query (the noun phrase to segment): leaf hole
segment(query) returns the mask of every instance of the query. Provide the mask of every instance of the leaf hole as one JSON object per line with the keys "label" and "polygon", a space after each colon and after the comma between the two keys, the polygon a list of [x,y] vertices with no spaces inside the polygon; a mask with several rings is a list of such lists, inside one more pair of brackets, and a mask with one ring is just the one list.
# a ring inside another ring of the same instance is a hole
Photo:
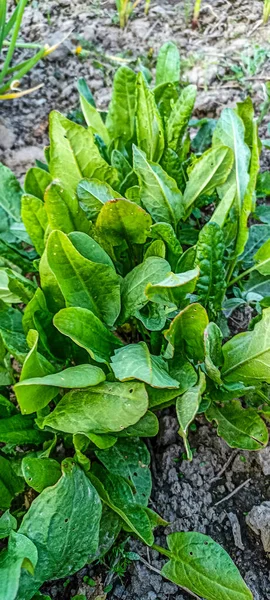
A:
{"label": "leaf hole", "polygon": [[188,553],[191,555],[189,556],[193,556],[193,552]]}
{"label": "leaf hole", "polygon": [[134,476],[137,477],[137,472],[134,472]]}
{"label": "leaf hole", "polygon": [[67,517],[64,522],[67,523],[69,520]]}
{"label": "leaf hole", "polygon": [[205,540],[204,545],[208,546],[208,542],[206,541]]}
{"label": "leaf hole", "polygon": [[130,388],[129,393],[132,393],[133,391],[133,389],[131,389]]}

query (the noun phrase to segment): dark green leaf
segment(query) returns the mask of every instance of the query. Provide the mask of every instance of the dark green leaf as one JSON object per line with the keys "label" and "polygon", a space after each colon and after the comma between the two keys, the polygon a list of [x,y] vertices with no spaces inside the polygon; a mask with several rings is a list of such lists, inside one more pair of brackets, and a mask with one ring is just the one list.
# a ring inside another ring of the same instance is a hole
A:
{"label": "dark green leaf", "polygon": [[47,487],[55,485],[61,476],[61,471],[60,464],[55,460],[46,457],[42,458],[36,458],[29,456],[25,456],[22,461],[22,472],[24,477],[27,484],[36,491],[40,493]]}
{"label": "dark green leaf", "polygon": [[6,458],[0,455],[0,509],[4,510],[10,507],[12,501],[15,496],[23,491],[24,487],[24,483],[21,477],[18,476],[12,466],[12,462]]}
{"label": "dark green leaf", "polygon": [[225,247],[223,233],[219,226],[215,223],[210,223],[205,225],[200,232],[198,242],[196,248],[196,253],[195,264],[200,268],[200,273],[196,289],[199,299],[202,303],[209,311],[210,315],[215,315],[221,308],[222,303],[226,287],[225,276],[224,257]]}
{"label": "dark green leaf", "polygon": [[228,444],[231,448],[239,448],[249,450],[259,450],[268,444],[268,431],[264,422],[253,408],[243,409],[239,400],[233,400],[223,406],[212,404],[206,412],[206,416],[209,421],[215,421],[217,424],[217,432]]}
{"label": "dark green leaf", "polygon": [[7,549],[3,550],[0,556],[0,569],[1,573],[0,588],[0,600],[16,600],[22,569],[29,571],[32,576],[37,560],[37,549],[33,542],[25,536],[19,533],[11,532]]}

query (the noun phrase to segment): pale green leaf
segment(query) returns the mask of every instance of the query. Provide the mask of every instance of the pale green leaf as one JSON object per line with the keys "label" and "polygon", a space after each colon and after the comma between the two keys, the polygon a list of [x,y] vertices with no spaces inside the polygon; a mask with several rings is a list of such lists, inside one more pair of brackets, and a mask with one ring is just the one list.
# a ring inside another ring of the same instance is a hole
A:
{"label": "pale green leaf", "polygon": [[27,232],[37,252],[41,255],[45,249],[44,238],[45,233],[48,223],[48,219],[44,204],[42,200],[31,195],[23,194],[21,202],[21,216]]}
{"label": "pale green leaf", "polygon": [[126,381],[134,379],[137,379],[149,384],[154,387],[163,388],[179,387],[179,382],[170,377],[170,376],[166,368],[166,362],[159,356],[151,355],[145,342],[140,342],[137,344],[131,344],[115,351],[115,355],[111,359],[111,367],[117,379],[121,381]]}
{"label": "pale green leaf", "polygon": [[136,85],[137,89],[137,102],[136,125],[136,129],[138,145],[141,151],[145,152],[147,160],[159,162],[163,153],[165,144],[164,139],[163,125],[162,120],[156,105],[154,94],[149,88],[144,78],[143,74],[140,71],[137,76],[137,81]]}
{"label": "pale green leaf", "polygon": [[166,123],[166,135],[168,147],[177,153],[181,150],[181,147],[186,130],[193,111],[197,93],[197,87],[194,85],[189,85],[183,89],[179,98],[173,107],[170,115]]}
{"label": "pale green leaf", "polygon": [[244,409],[239,400],[233,400],[220,406],[213,403],[206,412],[206,416],[209,421],[215,421],[217,424],[217,432],[228,444],[231,448],[240,448],[246,450],[259,450],[268,444],[268,431],[264,422],[260,417],[255,409],[251,408]]}
{"label": "pale green leaf", "polygon": [[87,213],[90,219],[95,219],[100,211],[103,205],[110,200],[115,199],[121,197],[119,193],[112,189],[108,183],[92,178],[90,179],[82,179],[78,185],[77,190],[77,195],[79,200],[82,201],[87,208]]}
{"label": "pale green leaf", "polygon": [[46,171],[38,167],[31,167],[27,172],[25,177],[24,186],[25,194],[33,196],[43,201],[45,191],[49,184],[51,183],[52,179],[51,175]]}
{"label": "pale green leaf", "polygon": [[91,104],[87,100],[81,93],[80,95],[80,103],[83,114],[86,122],[89,127],[91,127],[92,132],[100,136],[107,146],[110,142],[110,138],[106,127],[98,110]]}
{"label": "pale green leaf", "polygon": [[47,487],[55,485],[61,476],[61,471],[60,464],[55,460],[47,457],[41,458],[37,458],[29,456],[25,456],[22,461],[22,473],[25,480],[28,485],[36,491],[40,493]]}
{"label": "pale green leaf", "polygon": [[200,404],[202,397],[202,395],[205,390],[206,384],[205,376],[201,371],[198,385],[193,387],[186,391],[183,395],[178,397],[176,401],[176,411],[177,417],[180,427],[178,433],[183,439],[187,455],[188,460],[192,460],[192,452],[188,440],[188,428],[194,419],[199,409]]}
{"label": "pale green leaf", "polygon": [[142,208],[136,204],[125,199],[115,199],[105,203],[99,214],[96,223],[97,234],[114,246],[122,245],[124,239],[129,244],[144,244],[147,238],[150,234],[150,229],[152,222],[150,215]]}
{"label": "pale green leaf", "polygon": [[186,295],[191,293],[194,291],[199,274],[199,269],[196,268],[192,270],[184,273],[175,274],[171,272],[165,279],[156,284],[148,283],[145,289],[145,293],[148,299],[159,304],[164,304],[170,306],[174,306],[179,307],[185,299]]}
{"label": "pale green leaf", "polygon": [[44,198],[45,200],[45,209],[47,214],[49,225],[52,229],[57,229],[62,231],[67,234],[73,231],[79,231],[89,233],[91,225],[87,218],[86,214],[80,206],[75,193],[70,193],[63,185],[56,181],[53,181],[46,190]]}
{"label": "pale green leaf", "polygon": [[173,42],[169,41],[162,45],[159,51],[158,56],[156,70],[156,86],[168,82],[175,82],[179,83],[180,75],[180,58],[179,51],[177,47]]}
{"label": "pale green leaf", "polygon": [[0,163],[0,207],[2,207],[15,221],[20,222],[20,212],[21,198],[23,191],[18,181],[15,176],[9,168],[4,165],[5,164]]}
{"label": "pale green leaf", "polygon": [[126,66],[121,66],[116,73],[113,84],[112,98],[110,103],[106,121],[106,125],[110,138],[118,143],[120,139],[125,143],[133,138],[135,123],[136,95],[136,73]]}

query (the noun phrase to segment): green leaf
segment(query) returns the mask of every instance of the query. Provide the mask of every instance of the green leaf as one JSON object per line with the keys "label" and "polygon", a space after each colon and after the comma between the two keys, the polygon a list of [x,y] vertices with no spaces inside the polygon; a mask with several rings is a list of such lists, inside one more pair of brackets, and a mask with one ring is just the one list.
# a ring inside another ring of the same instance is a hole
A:
{"label": "green leaf", "polygon": [[148,407],[148,399],[144,384],[140,383],[113,383],[105,382],[100,385],[90,388],[86,391],[71,391],[64,396],[57,405],[53,412],[44,418],[43,426],[47,426],[69,433],[107,433],[121,431],[125,428],[136,423],[145,413]]}
{"label": "green leaf", "polygon": [[0,269],[0,298],[7,303],[17,303],[21,302],[26,303],[32,298],[35,292],[35,286],[32,281],[23,276],[16,271],[8,268]]}
{"label": "green leaf", "polygon": [[170,306],[174,306],[179,307],[185,299],[186,295],[191,293],[194,291],[199,274],[199,268],[192,269],[193,270],[178,274],[170,273],[168,275],[165,279],[156,284],[148,283],[145,289],[145,293],[148,299],[159,304],[164,304]]}
{"label": "green leaf", "polygon": [[145,152],[147,159],[158,163],[162,156],[165,144],[162,120],[156,105],[154,94],[149,88],[144,78],[143,74],[140,71],[137,76],[137,81],[136,85],[137,89],[137,102],[136,125],[136,129],[138,145],[141,151]]}
{"label": "green leaf", "polygon": [[141,310],[137,310],[135,314],[136,318],[141,321],[146,328],[150,331],[160,331],[164,328],[166,321],[167,317],[165,307],[149,302]]}
{"label": "green leaf", "polygon": [[58,311],[65,306],[65,301],[63,295],[59,286],[56,278],[48,263],[47,248],[45,248],[44,252],[41,258],[39,265],[39,271],[41,287],[45,296],[48,308],[53,314]]}
{"label": "green leaf", "polygon": [[177,47],[173,42],[169,41],[162,45],[159,51],[158,56],[156,70],[156,86],[166,82],[179,82],[180,78],[180,58],[179,51]]}
{"label": "green leaf", "polygon": [[[234,155],[233,167],[226,182],[219,191],[219,195],[223,196],[232,184],[236,184],[236,203],[238,212],[240,216],[242,202],[244,198],[249,180],[249,176],[248,172],[250,159],[250,152],[249,148],[245,142],[245,128],[242,120],[233,109],[225,108],[222,112],[220,119],[219,119],[213,135],[213,146],[218,146],[223,145],[228,147],[233,151]],[[222,182],[217,185],[221,186]]]}
{"label": "green leaf", "polygon": [[51,175],[45,170],[38,167],[33,167],[28,170],[25,178],[24,185],[24,189],[26,194],[38,198],[43,201],[46,188],[47,188],[52,181]]}
{"label": "green leaf", "polygon": [[81,107],[86,123],[90,127],[93,134],[99,135],[107,146],[110,142],[110,137],[106,127],[99,112],[85,97],[85,96],[80,93],[80,103]]}
{"label": "green leaf", "polygon": [[204,332],[208,324],[208,317],[205,309],[199,303],[193,303],[180,312],[171,323],[169,329],[164,332],[166,340],[173,346],[175,355],[182,351],[186,354],[188,358],[192,360],[196,363],[204,361],[205,354],[204,347]]}
{"label": "green leaf", "polygon": [[150,354],[147,344],[144,342],[140,342],[137,344],[131,344],[115,351],[115,355],[111,359],[111,367],[117,379],[121,381],[126,381],[134,379],[137,379],[146,383],[154,387],[163,388],[179,387],[178,381],[172,379],[167,371],[167,364],[161,356],[155,356]]}
{"label": "green leaf", "polygon": [[270,373],[269,369],[270,363],[270,308],[266,308],[262,314],[262,320],[255,325],[254,330],[238,334],[230,339],[222,348],[224,357],[224,365],[222,369],[222,378],[227,382],[237,382],[241,381],[244,385],[251,385],[258,384],[264,381],[270,384]]}
{"label": "green leaf", "polygon": [[212,215],[209,223],[215,222],[221,228],[223,228],[226,222],[226,220],[232,207],[233,203],[235,199],[236,191],[236,185],[232,184],[222,198]]}
{"label": "green leaf", "polygon": [[170,559],[161,570],[162,575],[187,590],[189,590],[207,600],[252,600],[253,596],[242,579],[237,568],[225,550],[215,542],[211,538],[200,533],[190,532],[173,533],[167,537],[167,541],[169,548],[168,555]]}
{"label": "green leaf", "polygon": [[0,509],[4,510],[10,507],[12,501],[15,496],[20,493],[24,490],[24,483],[21,477],[18,476],[12,466],[12,462],[6,458],[0,455]]}
{"label": "green leaf", "polygon": [[52,111],[50,115],[50,173],[54,179],[59,179],[71,193],[75,193],[79,182],[85,177],[90,178],[94,178],[106,181],[111,185],[117,182],[117,171],[108,165],[104,159],[102,158],[96,145],[92,131],[81,126],[67,119],[56,111]]}
{"label": "green leaf", "polygon": [[270,225],[266,224],[264,225],[252,225],[249,229],[249,236],[247,244],[246,244],[244,252],[241,258],[242,263],[244,270],[254,266],[254,256],[258,250],[262,247],[263,244],[269,240],[270,236]]}
{"label": "green leaf", "polygon": [[185,133],[194,108],[197,92],[197,87],[194,85],[189,85],[183,89],[179,98],[173,107],[170,115],[166,123],[166,135],[168,147],[177,153],[181,150],[183,139]]}
{"label": "green leaf", "polygon": [[264,422],[260,417],[255,409],[251,408],[244,409],[239,400],[234,400],[221,406],[212,404],[205,414],[207,418],[210,422],[214,420],[217,424],[217,432],[227,443],[231,448],[239,448],[247,450],[259,450],[267,445],[268,441],[268,431]]}
{"label": "green leaf", "polygon": [[223,336],[221,330],[215,323],[211,322],[207,326],[204,332],[205,363],[205,368],[208,376],[218,385],[222,385],[221,375],[218,367],[219,367],[223,364],[222,343]]}
{"label": "green leaf", "polygon": [[9,510],[7,510],[1,515],[0,520],[0,540],[9,536],[11,532],[17,528],[17,522],[15,517],[10,514]]}
{"label": "green leaf", "polygon": [[8,444],[21,445],[27,444],[32,445],[38,445],[45,441],[48,437],[46,433],[41,431],[35,427],[34,419],[30,416],[24,416],[20,414],[15,414],[7,418],[0,419],[0,442]]}
{"label": "green leaf", "polygon": [[9,168],[4,165],[5,164],[0,163],[0,205],[15,221],[20,222],[20,214],[21,198],[23,191],[18,181],[15,176]]}
{"label": "green leaf", "polygon": [[184,194],[183,199],[187,213],[188,211],[189,213],[192,206],[199,196],[203,194],[209,196],[220,186],[225,183],[232,169],[234,158],[232,150],[224,145],[220,145],[205,152],[199,160],[195,164],[190,174],[188,183],[187,183]]}
{"label": "green leaf", "polygon": [[121,529],[121,520],[117,514],[113,511],[104,503],[102,506],[102,514],[100,523],[99,538],[99,544],[98,549],[95,555],[91,556],[91,561],[103,556],[108,552],[113,545],[119,534]]}
{"label": "green leaf", "polygon": [[141,264],[136,267],[126,275],[123,281],[121,291],[122,307],[119,319],[119,323],[124,323],[133,315],[147,304],[148,300],[145,294],[145,287],[150,282],[154,284],[162,280],[170,271],[170,265],[166,260],[156,257],[149,257]]}
{"label": "green leaf", "polygon": [[226,288],[225,276],[224,257],[225,248],[223,232],[216,223],[207,223],[200,232],[196,248],[195,264],[199,267],[200,271],[196,289],[200,301],[208,310],[210,315],[215,315],[221,308]]}
{"label": "green leaf", "polygon": [[126,66],[123,66],[118,69],[114,78],[112,96],[106,120],[106,125],[110,138],[118,143],[122,141],[125,143],[132,139],[134,134],[136,102],[136,74]]}
{"label": "green leaf", "polygon": [[169,223],[174,229],[179,220],[183,215],[183,197],[174,180],[163,170],[161,166],[155,163],[148,161],[143,153],[135,146],[133,146],[133,158],[134,170],[139,179],[141,192],[141,201],[146,210],[150,213],[155,222],[162,222]]}
{"label": "green leaf", "polygon": [[114,264],[109,256],[103,248],[93,238],[88,235],[84,233],[75,231],[69,234],[68,236],[71,241],[73,245],[80,254],[89,260],[95,263],[99,263],[110,266],[115,270]]}
{"label": "green leaf", "polygon": [[138,205],[125,199],[114,199],[105,204],[99,213],[96,223],[97,234],[114,246],[121,246],[124,240],[129,244],[144,244],[147,238],[150,234],[150,229],[152,222],[150,215]]}
{"label": "green leaf", "polygon": [[122,431],[117,433],[117,437],[125,437],[129,438],[134,437],[154,437],[158,434],[159,428],[159,423],[157,418],[155,414],[148,410],[143,417],[134,425],[132,425]]}
{"label": "green leaf", "polygon": [[68,190],[63,187],[63,185],[55,181],[53,181],[46,190],[45,195],[45,207],[49,224],[52,229],[57,229],[67,234],[73,231],[81,231],[87,233],[89,232],[91,225],[87,218],[85,213],[80,206],[75,194],[76,193],[70,194]]}
{"label": "green leaf", "polygon": [[63,475],[55,486],[46,488],[32,503],[21,524],[19,532],[25,535],[36,545],[38,552],[38,560],[33,578],[24,573],[21,579],[17,600],[30,600],[44,581],[68,576],[82,568],[87,561],[90,554],[95,554],[98,548],[99,526],[101,515],[101,502],[95,489],[82,470],[70,459],[66,459],[62,464]]}
{"label": "green leaf", "polygon": [[93,467],[89,474],[90,479],[97,490],[102,500],[121,517],[131,530],[145,543],[151,546],[154,540],[151,523],[147,513],[144,507],[137,504],[132,488],[128,481],[119,475],[111,473],[101,466],[94,463]]}
{"label": "green leaf", "polygon": [[135,497],[135,501],[143,506],[147,506],[152,487],[151,474],[149,467],[150,463],[150,454],[145,444],[140,439],[119,439],[113,447],[107,450],[95,451],[97,457],[110,473],[116,475],[120,475],[130,481],[136,491]]}
{"label": "green leaf", "polygon": [[54,326],[63,334],[71,338],[77,344],[86,350],[90,355],[93,360],[103,363],[108,363],[113,351],[123,345],[119,338],[113,335],[95,315],[90,311],[86,309],[78,307],[71,307],[62,310],[54,316]]}
{"label": "green leaf", "polygon": [[95,386],[105,380],[105,375],[100,368],[92,365],[83,364],[68,368],[62,371],[39,377],[32,377],[28,379],[24,378],[13,387],[23,414],[33,412],[45,407],[58,393],[58,388],[68,389],[79,388],[87,388],[90,386]]}
{"label": "green leaf", "polygon": [[[176,389],[165,389],[152,388],[149,386],[147,386],[147,391],[149,399],[149,408],[155,410],[159,409],[164,406],[169,406],[175,404],[175,400],[182,392],[183,394],[182,390]],[[195,381],[191,383],[191,387],[197,380],[197,376],[195,376]]]}
{"label": "green leaf", "polygon": [[48,219],[44,204],[42,200],[33,196],[26,194],[22,196],[21,207],[21,216],[27,232],[38,254],[42,254],[45,246],[44,241],[44,237],[45,233],[48,223]]}
{"label": "green leaf", "polygon": [[176,401],[176,412],[180,428],[178,432],[183,439],[187,455],[188,460],[192,460],[193,455],[188,441],[188,428],[194,419],[199,409],[200,404],[202,397],[202,395],[205,390],[206,384],[205,376],[201,371],[198,385],[187,390],[183,395],[178,397]]}
{"label": "green leaf", "polygon": [[236,110],[238,115],[242,120],[244,124],[245,128],[245,141],[248,146],[252,149],[253,141],[254,115],[255,116],[253,104],[251,98],[247,97],[243,102],[237,102],[237,108]]}
{"label": "green leaf", "polygon": [[27,484],[36,491],[40,493],[47,487],[55,485],[61,476],[61,471],[60,464],[56,460],[49,458],[36,458],[29,456],[25,456],[22,461],[22,472],[24,477]]}
{"label": "green leaf", "polygon": [[255,265],[254,265],[257,271],[262,275],[269,275],[270,273],[270,240],[267,240],[259,249],[254,256]]}
{"label": "green leaf", "polygon": [[183,251],[180,243],[176,236],[172,226],[169,223],[155,223],[157,224],[152,225],[151,230],[151,234],[154,239],[161,239],[166,245],[166,257],[171,266],[172,270],[174,271],[179,258]]}
{"label": "green leaf", "polygon": [[11,532],[7,549],[3,550],[0,555],[0,569],[1,573],[0,590],[0,600],[16,600],[22,569],[27,569],[32,575],[37,561],[37,549],[33,542],[25,536],[19,533]]}
{"label": "green leaf", "polygon": [[94,179],[82,179],[78,185],[77,190],[77,195],[79,200],[84,203],[87,208],[87,213],[90,219],[95,220],[104,204],[110,200],[115,199],[121,197],[121,196],[118,192],[114,191],[108,183]]}
{"label": "green leaf", "polygon": [[55,276],[65,299],[67,306],[79,306],[93,311],[96,316],[107,323],[110,327],[113,325],[120,311],[120,286],[118,278],[114,270],[109,266],[96,263],[84,258],[75,248],[72,243],[66,235],[59,231],[53,231],[49,237],[47,247],[49,265]]}
{"label": "green leaf", "polygon": [[28,352],[28,348],[22,325],[22,313],[18,310],[7,306],[4,302],[0,300],[0,334],[4,345],[7,349],[19,362],[23,362],[25,357]]}
{"label": "green leaf", "polygon": [[152,242],[148,247],[144,255],[144,260],[150,257],[157,256],[155,257],[165,258],[166,254],[166,247],[164,243],[161,239],[157,239]]}

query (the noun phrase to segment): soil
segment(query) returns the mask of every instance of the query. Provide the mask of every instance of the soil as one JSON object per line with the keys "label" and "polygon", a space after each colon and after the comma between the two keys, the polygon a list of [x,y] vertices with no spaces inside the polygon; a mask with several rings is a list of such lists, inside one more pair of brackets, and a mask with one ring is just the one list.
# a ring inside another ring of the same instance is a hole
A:
{"label": "soil", "polygon": [[[69,33],[69,37],[46,61],[39,63],[23,83],[24,88],[44,84],[38,92],[12,102],[8,101],[0,104],[0,158],[22,180],[27,169],[38,159],[43,160],[43,147],[48,143],[48,114],[53,108],[67,114],[78,108],[78,95],[76,89],[76,79],[83,76],[88,82],[100,109],[107,109],[113,75],[122,58],[131,60],[133,66],[140,59],[147,67],[154,67],[156,55],[161,44],[170,39],[177,43],[182,56],[182,79],[197,84],[199,89],[195,112],[196,117],[217,117],[225,106],[232,106],[250,94],[258,111],[266,96],[265,87],[270,67],[270,27],[262,25],[262,0],[219,0],[203,1],[198,29],[191,29],[192,0],[153,0],[148,17],[144,16],[142,9],[138,9],[125,30],[121,32],[115,18],[115,0],[33,0],[26,10],[22,35],[26,41],[44,41],[53,44]],[[177,423],[174,413],[172,409],[162,412],[160,420],[161,430],[156,440],[152,441],[153,508],[171,523],[157,538],[156,542],[165,545],[165,533],[196,530],[210,535],[228,551],[254,594],[254,600],[270,600],[269,561],[260,538],[247,524],[245,516],[254,507],[270,499],[270,457],[260,453],[234,452],[218,437],[214,428],[201,419],[197,423],[197,431],[190,433],[191,447],[195,450],[192,464],[183,459],[183,445],[177,433]],[[123,577],[113,579],[113,588],[107,595],[108,600],[189,600],[190,596],[137,560],[130,566]],[[76,594],[85,594],[87,598],[106,598],[102,591],[108,582],[108,575],[99,567],[93,572],[91,567],[86,567],[67,582],[60,581],[45,585],[44,590],[55,600],[69,600]],[[163,561],[154,551],[148,551],[137,542],[131,542],[131,549],[139,553],[155,569],[161,569]],[[83,581],[84,575],[93,575],[101,583],[95,588],[88,587]],[[215,504],[249,479],[248,483],[231,498],[216,506]],[[89,52],[84,60],[74,53],[78,44]],[[264,151],[262,159],[263,167],[269,169],[269,152]],[[221,478],[214,479],[231,456],[231,461]],[[262,135],[267,136],[267,118],[261,130]]]}

